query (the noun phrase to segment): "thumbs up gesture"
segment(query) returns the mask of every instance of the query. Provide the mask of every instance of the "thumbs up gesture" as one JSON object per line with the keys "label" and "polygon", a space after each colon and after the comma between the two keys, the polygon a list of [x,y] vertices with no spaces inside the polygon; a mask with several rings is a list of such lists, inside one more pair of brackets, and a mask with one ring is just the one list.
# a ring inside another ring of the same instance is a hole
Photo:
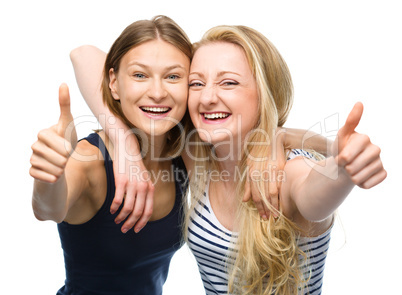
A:
{"label": "thumbs up gesture", "polygon": [[59,89],[60,118],[57,124],[47,129],[42,130],[38,134],[38,139],[32,146],[33,153],[30,160],[31,166],[30,171],[30,175],[36,179],[44,182],[53,183],[57,181],[64,172],[68,160],[77,143],[77,136],[70,108],[70,98],[68,88],[66,84],[62,84]]}
{"label": "thumbs up gesture", "polygon": [[338,131],[337,138],[332,147],[332,153],[339,167],[344,169],[354,184],[362,188],[368,189],[380,183],[386,178],[387,174],[383,166],[380,156],[381,151],[379,147],[371,143],[370,138],[366,135],[357,133],[355,130],[359,123],[363,113],[363,104],[359,102],[354,106],[347,119],[344,126]]}

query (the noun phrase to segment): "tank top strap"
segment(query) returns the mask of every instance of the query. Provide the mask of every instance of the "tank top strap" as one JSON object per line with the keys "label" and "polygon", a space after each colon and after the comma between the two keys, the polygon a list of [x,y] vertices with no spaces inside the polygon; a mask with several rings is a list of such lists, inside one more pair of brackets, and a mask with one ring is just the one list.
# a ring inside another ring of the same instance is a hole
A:
{"label": "tank top strap", "polygon": [[97,147],[101,152],[103,157],[104,157],[105,161],[111,161],[111,158],[102,139],[101,138],[98,133],[92,133],[87,136],[87,137],[80,139],[81,140],[79,141],[84,140],[88,141],[91,144]]}
{"label": "tank top strap", "polygon": [[101,152],[104,159],[104,165],[106,174],[107,186],[107,192],[106,196],[105,201],[101,208],[95,216],[95,217],[100,214],[104,212],[111,216],[109,211],[115,194],[115,185],[114,176],[113,163],[109,153],[102,139],[98,133],[91,133],[86,137],[79,140],[86,140],[91,144],[97,147]]}

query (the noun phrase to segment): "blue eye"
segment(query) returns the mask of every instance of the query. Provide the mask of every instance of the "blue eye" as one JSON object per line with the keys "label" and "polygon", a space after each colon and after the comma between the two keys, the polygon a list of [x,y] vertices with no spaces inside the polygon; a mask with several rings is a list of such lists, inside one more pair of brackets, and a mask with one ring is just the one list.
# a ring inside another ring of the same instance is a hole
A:
{"label": "blue eye", "polygon": [[172,80],[176,80],[180,78],[179,76],[175,74],[172,74],[168,76],[167,79]]}
{"label": "blue eye", "polygon": [[136,73],[133,75],[135,78],[142,79],[146,78],[146,76],[144,74],[140,73]]}
{"label": "blue eye", "polygon": [[199,87],[204,86],[200,83],[191,83],[190,82],[189,87]]}

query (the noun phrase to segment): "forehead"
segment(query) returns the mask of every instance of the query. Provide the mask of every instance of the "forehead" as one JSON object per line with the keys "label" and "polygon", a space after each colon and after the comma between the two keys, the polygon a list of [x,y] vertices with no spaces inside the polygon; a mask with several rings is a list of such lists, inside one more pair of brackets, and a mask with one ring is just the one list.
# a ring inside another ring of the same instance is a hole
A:
{"label": "forehead", "polygon": [[209,70],[214,69],[222,71],[226,71],[243,72],[252,73],[245,53],[243,49],[239,46],[231,43],[225,42],[215,42],[206,45],[202,45],[195,53],[191,66],[191,71]]}
{"label": "forehead", "polygon": [[178,64],[188,69],[190,63],[189,58],[180,50],[178,48],[167,42],[159,39],[156,40],[148,41],[133,48],[128,51],[122,58],[121,62],[129,65],[137,63],[148,65],[161,65],[165,66],[171,64]]}

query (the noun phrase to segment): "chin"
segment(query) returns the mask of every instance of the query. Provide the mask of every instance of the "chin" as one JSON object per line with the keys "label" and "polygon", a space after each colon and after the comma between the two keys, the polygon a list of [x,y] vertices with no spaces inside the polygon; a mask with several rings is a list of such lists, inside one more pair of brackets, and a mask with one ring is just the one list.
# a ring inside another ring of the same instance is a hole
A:
{"label": "chin", "polygon": [[198,133],[199,136],[202,142],[208,143],[212,144],[211,139],[212,138],[208,136],[204,133]]}
{"label": "chin", "polygon": [[226,144],[228,143],[233,144],[233,139],[227,136],[222,135],[220,136],[216,134],[212,134],[203,132],[198,132],[199,136],[202,141],[209,144],[214,145]]}

